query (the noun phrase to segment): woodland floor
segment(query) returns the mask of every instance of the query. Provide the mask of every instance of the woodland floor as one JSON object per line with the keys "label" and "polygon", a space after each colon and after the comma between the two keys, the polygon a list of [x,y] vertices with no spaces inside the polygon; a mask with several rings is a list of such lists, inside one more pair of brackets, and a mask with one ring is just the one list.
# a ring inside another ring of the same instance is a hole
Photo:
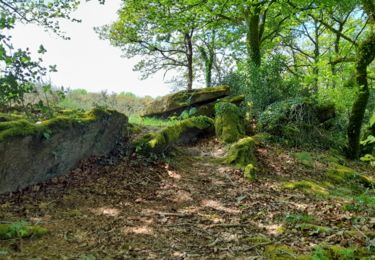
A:
{"label": "woodland floor", "polygon": [[[370,239],[368,234],[374,227],[374,212],[366,210],[351,212],[343,209],[347,199],[333,196],[325,198],[301,191],[286,190],[282,188],[283,182],[293,180],[320,179],[319,167],[324,168],[325,164],[317,164],[312,169],[299,164],[284,150],[266,145],[258,149],[259,171],[256,181],[250,182],[243,177],[240,171],[222,165],[217,161],[223,154],[223,147],[213,139],[206,139],[193,146],[180,147],[173,157],[158,163],[147,162],[142,158],[123,156],[116,160],[92,160],[82,165],[67,176],[58,178],[16,194],[0,197],[0,220],[13,221],[22,220],[47,227],[50,233],[40,238],[0,241],[0,259],[208,259],[266,259],[265,250],[267,246],[281,244],[293,247],[298,254],[310,253],[314,245],[323,243],[360,247],[368,246]],[[300,220],[296,216],[312,216],[307,222],[326,227],[327,231],[308,230],[297,225]],[[294,253],[285,252],[287,259],[295,259]]]}

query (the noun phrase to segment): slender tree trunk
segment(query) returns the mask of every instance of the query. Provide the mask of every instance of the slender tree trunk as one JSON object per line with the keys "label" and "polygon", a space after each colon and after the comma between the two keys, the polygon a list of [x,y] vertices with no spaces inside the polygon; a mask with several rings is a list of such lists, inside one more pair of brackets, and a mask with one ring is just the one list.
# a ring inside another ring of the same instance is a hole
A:
{"label": "slender tree trunk", "polygon": [[374,60],[375,56],[375,33],[371,33],[368,37],[358,48],[357,60],[356,65],[356,82],[359,88],[359,92],[353,105],[352,110],[349,121],[348,132],[348,152],[347,156],[351,159],[357,159],[360,154],[360,147],[361,129],[365,112],[370,94],[368,85],[367,76],[367,68],[370,63]]}
{"label": "slender tree trunk", "polygon": [[[364,138],[362,139],[366,140],[369,136],[374,136],[375,138],[375,110],[374,110],[371,117],[368,125],[364,133]],[[374,151],[375,143],[366,143],[368,144],[361,145],[361,149],[360,153],[361,155],[372,154]]]}
{"label": "slender tree trunk", "polygon": [[207,87],[211,87],[212,85],[212,77],[213,61],[214,57],[210,55],[210,57],[206,66],[205,79],[206,77],[206,85]]}
{"label": "slender tree trunk", "polygon": [[187,49],[186,53],[187,59],[187,67],[188,71],[187,80],[187,91],[191,91],[193,88],[193,76],[194,78],[193,71],[193,49],[192,38],[191,34],[187,33],[185,35],[186,50]]}
{"label": "slender tree trunk", "polygon": [[204,47],[200,47],[199,50],[204,63],[205,77],[206,88],[207,87],[211,87],[212,85],[212,72],[214,64],[214,52],[215,51],[211,50],[211,46],[207,46],[207,52],[206,49]]}
{"label": "slender tree trunk", "polygon": [[370,95],[367,77],[367,68],[375,58],[375,5],[373,0],[361,0],[363,7],[369,18],[371,34],[358,46],[358,50],[356,66],[356,81],[359,88],[359,92],[353,105],[351,114],[349,120],[348,133],[347,131],[348,139],[348,151],[347,156],[351,159],[358,159],[360,154],[360,147],[361,129],[365,112]]}
{"label": "slender tree trunk", "polygon": [[314,79],[314,92],[316,93],[318,92],[319,84],[319,71],[320,73],[319,67],[320,53],[319,38],[317,34],[316,36],[316,41],[314,45],[315,45],[314,52],[314,65],[313,69]]}
{"label": "slender tree trunk", "polygon": [[247,48],[248,54],[250,61],[258,67],[260,67],[261,63],[261,55],[260,46],[261,48],[260,33],[259,27],[260,21],[260,15],[258,12],[254,14],[250,14],[247,19],[247,39],[246,37]]}

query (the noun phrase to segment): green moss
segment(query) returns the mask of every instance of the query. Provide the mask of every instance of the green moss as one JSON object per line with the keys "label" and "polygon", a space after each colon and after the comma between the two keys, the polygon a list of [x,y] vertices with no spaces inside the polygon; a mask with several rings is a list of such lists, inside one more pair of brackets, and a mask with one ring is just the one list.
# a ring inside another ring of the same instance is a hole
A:
{"label": "green moss", "polygon": [[254,236],[246,237],[245,240],[246,241],[250,244],[252,245],[257,244],[270,243],[271,241],[272,240],[264,235],[256,235]]}
{"label": "green moss", "polygon": [[240,109],[235,105],[230,103],[224,102],[220,102],[215,105],[215,114],[216,112],[215,121],[215,131],[218,138],[225,143],[231,143],[235,142],[241,138],[245,134],[244,121],[241,115]]}
{"label": "green moss", "polygon": [[256,178],[256,169],[253,164],[249,164],[245,167],[244,172],[244,177],[250,181],[254,181]]}
{"label": "green moss", "polygon": [[287,189],[296,190],[300,190],[305,192],[320,195],[324,195],[322,196],[328,195],[328,192],[326,188],[325,187],[314,182],[313,181],[303,180],[304,181],[287,182],[283,184],[283,187]]}
{"label": "green moss", "polygon": [[225,102],[229,103],[238,104],[244,101],[245,97],[244,95],[240,95],[236,96],[230,96],[217,100],[220,102]]}
{"label": "green moss", "polygon": [[209,132],[213,131],[214,121],[208,117],[202,116],[187,119],[179,122],[174,125],[167,127],[158,132],[153,133],[149,133],[134,142],[135,147],[138,152],[146,153],[155,152],[161,152],[165,151],[172,145],[177,142],[186,135],[197,130],[201,131],[203,130]]}
{"label": "green moss", "polygon": [[252,137],[257,145],[259,145],[266,142],[270,141],[272,138],[272,136],[270,134],[266,133],[259,133],[253,136]]}
{"label": "green moss", "polygon": [[43,135],[46,133],[50,133],[55,129],[64,129],[72,127],[74,125],[84,125],[109,116],[119,112],[97,109],[93,110],[85,113],[80,112],[72,113],[68,116],[69,115],[60,115],[45,121],[35,123],[25,119],[21,119],[10,121],[0,122],[0,142],[13,137],[22,137],[32,135]]}
{"label": "green moss", "polygon": [[350,168],[340,165],[335,164],[337,165],[330,166],[327,171],[327,177],[332,181],[339,184],[348,184],[348,182],[357,182],[365,186],[366,187],[371,187],[369,188],[375,187],[375,181],[372,177],[357,173],[356,171]]}
{"label": "green moss", "polygon": [[240,168],[244,168],[250,164],[255,165],[256,160],[255,155],[255,142],[253,138],[249,137],[246,137],[241,139],[236,143],[231,146],[228,152],[228,154],[225,160],[226,163]]}
{"label": "green moss", "polygon": [[7,113],[0,113],[0,122],[14,121],[17,120],[24,119],[24,117],[20,115]]}
{"label": "green moss", "polygon": [[297,259],[300,260],[305,260],[310,259],[308,256],[300,255],[292,248],[288,246],[284,245],[270,245],[265,248],[265,252],[264,253],[265,259],[285,260]]}
{"label": "green moss", "polygon": [[332,232],[332,229],[328,227],[320,226],[308,223],[304,223],[297,225],[296,228],[301,231],[304,232],[308,233],[309,235],[322,234],[327,234]]}
{"label": "green moss", "polygon": [[24,238],[35,237],[39,237],[49,232],[46,228],[39,226],[33,226],[27,225],[23,223],[14,223],[12,224],[0,224],[0,240],[4,240],[16,238]]}

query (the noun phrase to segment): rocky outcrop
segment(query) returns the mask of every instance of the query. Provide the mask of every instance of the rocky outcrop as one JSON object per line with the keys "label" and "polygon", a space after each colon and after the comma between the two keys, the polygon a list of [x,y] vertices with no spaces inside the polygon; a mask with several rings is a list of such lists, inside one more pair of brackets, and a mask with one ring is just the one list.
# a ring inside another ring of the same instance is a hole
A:
{"label": "rocky outcrop", "polygon": [[172,115],[178,115],[185,110],[192,107],[200,107],[198,106],[209,104],[221,98],[227,97],[230,91],[229,87],[225,86],[218,87],[213,87],[209,88],[197,89],[190,91],[182,91],[169,95],[157,99],[148,106],[143,116],[148,117],[153,117],[166,118]]}
{"label": "rocky outcrop", "polygon": [[114,111],[98,110],[94,110],[84,114],[62,115],[47,121],[41,122],[35,124],[23,119],[15,121],[10,121],[0,122],[0,193],[12,192],[57,176],[63,175],[67,173],[72,169],[82,160],[92,156],[100,156],[105,155],[111,151],[119,141],[125,137],[127,132],[127,117],[120,113]]}

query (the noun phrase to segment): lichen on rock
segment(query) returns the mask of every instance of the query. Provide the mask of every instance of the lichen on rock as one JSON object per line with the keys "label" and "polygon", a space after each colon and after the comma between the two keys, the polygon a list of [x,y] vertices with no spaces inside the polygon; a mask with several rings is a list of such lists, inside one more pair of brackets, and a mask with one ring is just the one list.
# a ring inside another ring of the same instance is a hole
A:
{"label": "lichen on rock", "polygon": [[215,131],[218,138],[225,143],[231,143],[235,142],[245,135],[244,122],[243,118],[241,115],[240,109],[235,105],[231,103],[224,102],[220,102],[215,105],[215,114],[216,112],[215,121]]}

